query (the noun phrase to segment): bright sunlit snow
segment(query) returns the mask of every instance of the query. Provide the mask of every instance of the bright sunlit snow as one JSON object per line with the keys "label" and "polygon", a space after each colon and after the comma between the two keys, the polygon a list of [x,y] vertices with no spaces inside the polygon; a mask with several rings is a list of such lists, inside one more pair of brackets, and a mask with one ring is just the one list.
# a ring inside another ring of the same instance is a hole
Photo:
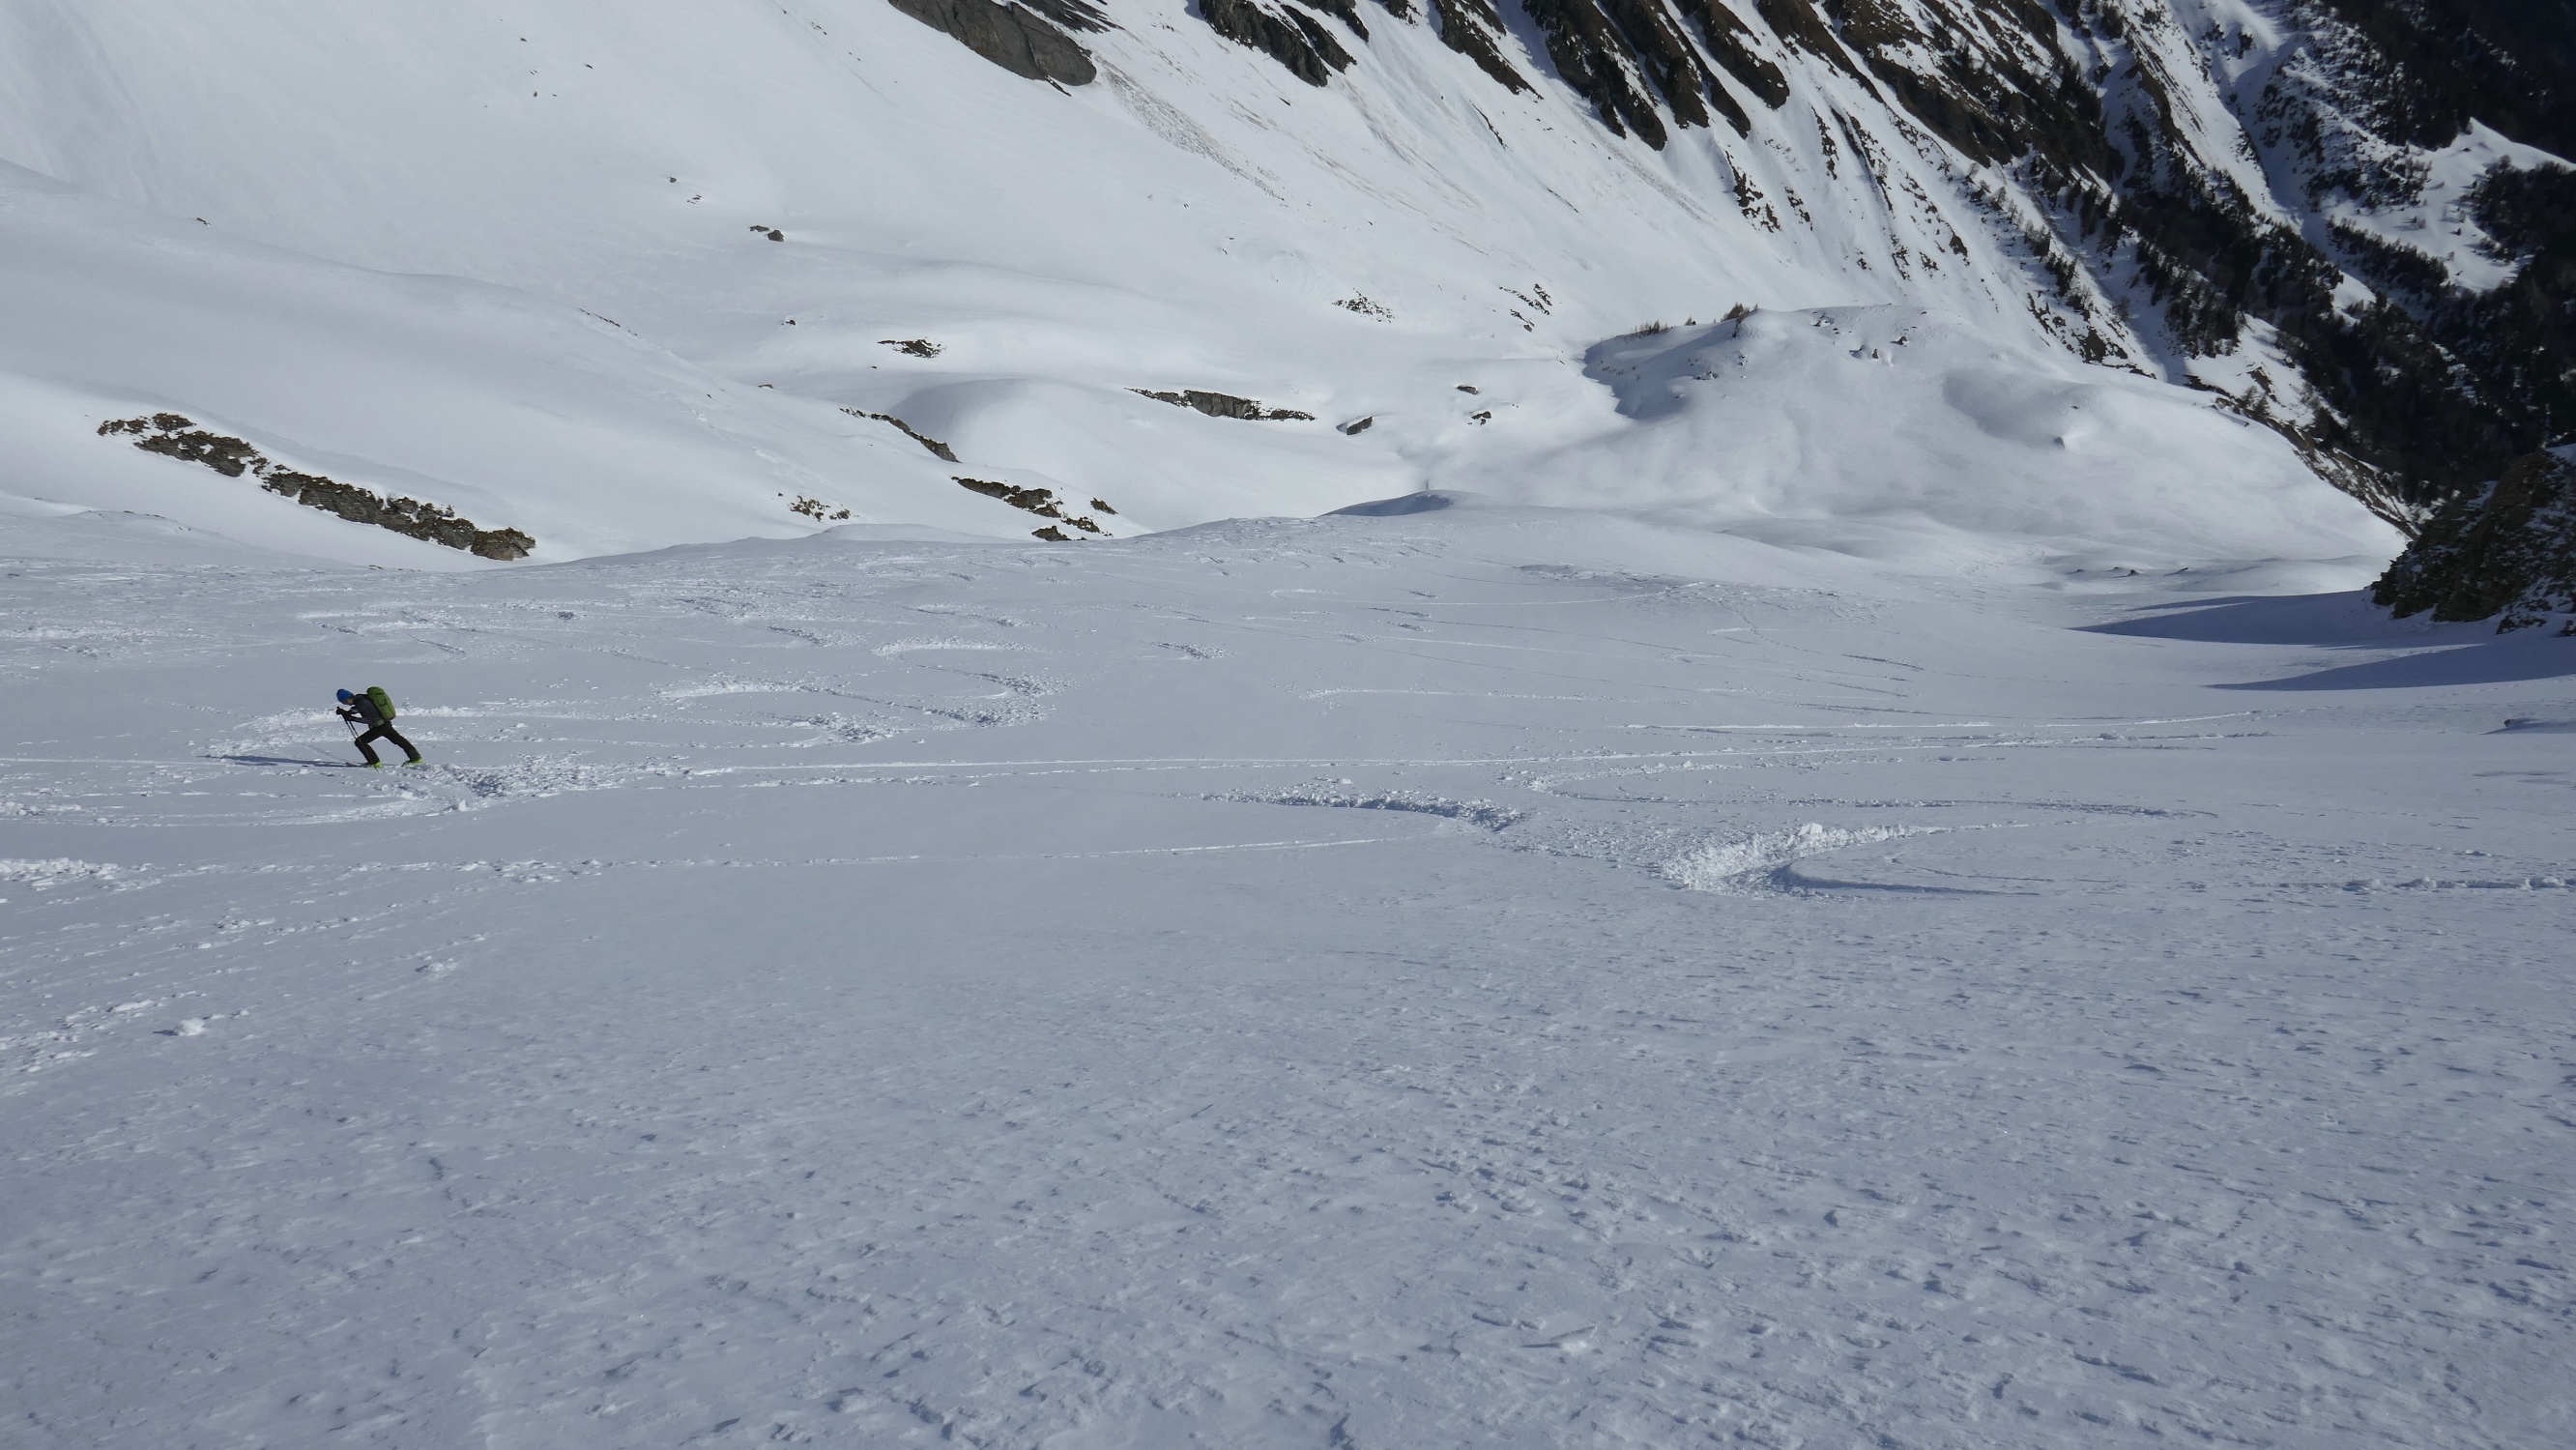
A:
{"label": "bright sunlit snow", "polygon": [[[533,534],[538,561],[817,529],[800,498],[861,521],[1021,539],[1046,521],[957,486],[959,476],[1051,491],[1116,536],[1248,515],[1309,514],[1428,486],[1654,516],[1932,567],[2145,565],[2272,558],[2343,560],[2337,587],[2365,581],[2403,541],[2304,470],[2286,443],[2175,383],[2196,367],[2245,388],[2249,357],[2163,358],[2109,314],[2071,323],[2020,238],[1963,194],[1975,178],[1931,152],[1817,118],[1885,116],[1884,103],[1829,67],[1799,75],[1800,100],[1757,141],[1696,129],[1657,153],[1617,141],[1550,94],[1454,89],[1463,61],[1422,24],[1378,25],[1347,83],[1319,92],[1190,17],[1141,7],[1092,37],[1105,79],[1068,94],[1012,76],[879,0],[648,7],[650,20],[614,27],[561,0],[467,20],[396,3],[352,5],[287,39],[247,0],[29,1],[0,10],[0,276],[0,493],[161,518],[277,551],[393,567],[473,567],[456,552],[343,521],[94,435],[101,420],[169,410],[297,467]],[[1217,419],[1138,395],[1198,388],[1313,415],[1309,422]],[[2066,346],[2096,322],[2128,338],[2124,367],[2083,367]],[[1704,373],[1698,385],[1644,397],[1638,364],[1658,382]],[[944,462],[882,417],[949,446]]]}
{"label": "bright sunlit snow", "polygon": [[[2566,1435],[2568,743],[2576,712],[2562,641],[2388,624],[2351,596],[2036,595],[1903,585],[1724,538],[1439,494],[1366,516],[1232,523],[1090,546],[886,543],[841,534],[471,575],[24,561],[7,569],[5,1114],[11,1439],[33,1445],[1589,1445],[2552,1444]],[[366,773],[314,696],[335,681],[392,683],[428,766]]]}
{"label": "bright sunlit snow", "polygon": [[[1020,79],[880,0],[280,8],[247,0],[0,0],[0,1445],[72,1450],[969,1444],[1003,1450],[2180,1445],[2534,1447],[2576,1441],[2569,1289],[2575,640],[2389,620],[2362,592],[2404,540],[2249,416],[2301,389],[2255,324],[2233,354],[2183,356],[2138,302],[2046,268],[2011,189],[1911,128],[1858,70],[1796,61],[1749,139],[1716,123],[1655,151],[1609,133],[1516,32],[1517,93],[1385,6],[1350,69],[1313,88],[1177,4],[1120,0],[1078,90]],[[484,558],[298,504],[248,474],[141,449],[160,414],[306,475],[534,536],[526,561]],[[2248,189],[2265,175],[2218,82],[2172,85],[2175,125]],[[425,765],[361,770],[329,700],[383,684]],[[2236,28],[2239,88],[2277,65],[2268,13],[2213,0],[2174,13]],[[2495,144],[2473,134],[2420,208],[2353,224],[2436,230]],[[2135,28],[2180,74],[2206,25]]]}

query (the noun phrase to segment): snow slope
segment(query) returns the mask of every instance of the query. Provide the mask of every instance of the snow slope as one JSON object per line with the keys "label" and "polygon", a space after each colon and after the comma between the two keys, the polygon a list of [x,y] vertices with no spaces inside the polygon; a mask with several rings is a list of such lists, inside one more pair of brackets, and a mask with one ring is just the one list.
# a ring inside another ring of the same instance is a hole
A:
{"label": "snow slope", "polygon": [[[1087,546],[868,540],[855,531],[465,574],[295,567],[218,554],[154,565],[17,558],[0,567],[0,1203],[0,1375],[12,1446],[1157,1446],[2369,1444],[2524,1447],[2568,1441],[2571,845],[2564,807],[2576,684],[2565,642],[2387,621],[2357,599],[2140,593],[2196,574],[2066,587],[1892,585],[1871,564],[1714,533],[1445,493],[1317,520],[1234,522]],[[427,767],[359,772],[320,699],[334,681],[392,685]]]}
{"label": "snow slope", "polygon": [[[2566,642],[2386,620],[2353,595],[2398,539],[2205,392],[2086,275],[2053,284],[2005,190],[1895,117],[1856,71],[1799,63],[1753,133],[1679,128],[1660,151],[1608,134],[1520,29],[1502,43],[1533,89],[1503,91],[1421,24],[1390,19],[1319,89],[1170,4],[1118,4],[1079,89],[1018,79],[878,0],[526,2],[472,16],[386,0],[0,0],[0,1163],[0,1439],[40,1447],[764,1444],[1138,1446],[2359,1444],[2540,1445],[2569,1439],[2566,726],[2576,715]],[[97,427],[166,410],[304,471],[535,535],[531,561],[501,565],[321,513]],[[352,768],[328,690],[388,684],[427,766]],[[1102,531],[1055,546],[1002,493],[1039,488]],[[2260,170],[2198,91],[2180,103],[2214,167]],[[1195,388],[1313,416],[1249,421],[1144,397]]]}
{"label": "snow slope", "polygon": [[490,527],[517,526],[541,540],[540,558],[618,552],[684,539],[789,533],[785,494],[835,500],[854,468],[909,485],[902,522],[969,525],[972,503],[918,447],[876,423],[734,385],[594,319],[518,292],[452,278],[387,276],[252,244],[61,187],[16,169],[0,174],[0,223],[10,244],[0,298],[13,323],[0,342],[0,420],[14,443],[4,486],[22,494],[149,512],[275,547],[388,566],[442,568],[476,562],[452,550],[330,517],[181,461],[138,453],[95,432],[103,419],[167,410],[251,441],[289,465],[440,503]]}
{"label": "snow slope", "polygon": [[1940,572],[2013,566],[2056,573],[2256,560],[2284,553],[2341,564],[2354,580],[2375,572],[2393,531],[2352,501],[2328,495],[2280,435],[2208,406],[2205,398],[2125,373],[1999,345],[1942,313],[1886,307],[1774,314],[1603,342],[1587,355],[1587,373],[1617,396],[1619,420],[1601,431],[1529,456],[1504,442],[1452,476],[1529,501],[1625,510],[1792,546],[1829,549]]}
{"label": "snow slope", "polygon": [[[1881,555],[1900,515],[1937,519],[1956,549],[1911,546],[1919,562],[2390,556],[2399,541],[2301,468],[2276,438],[2222,421],[2204,396],[2127,375],[2075,383],[2071,341],[2105,327],[2129,367],[2181,376],[2088,282],[2060,297],[2009,207],[1970,197],[1985,175],[1911,128],[1855,76],[1813,61],[1789,67],[1793,99],[1750,135],[1693,127],[1659,151],[1607,133],[1522,38],[1505,40],[1535,88],[1517,95],[1487,80],[1424,24],[1380,17],[1351,69],[1318,90],[1173,5],[1122,5],[1090,45],[1103,79],[1069,92],[1011,75],[879,0],[635,4],[604,25],[593,7],[540,0],[472,18],[368,0],[283,23],[253,0],[15,0],[1,9],[0,268],[0,423],[13,441],[0,490],[88,507],[147,512],[263,547],[382,565],[474,567],[474,560],[335,520],[88,433],[102,418],[168,408],[313,471],[534,534],[538,561],[815,529],[844,507],[858,520],[1015,537],[1044,522],[952,483],[960,475],[1050,491],[1116,535],[1262,513],[1305,515],[1422,486],[1467,487],[1536,502],[1639,508],[1721,529],[1799,519],[1798,542]],[[2173,424],[2173,465],[2119,483],[2127,503],[2097,508],[2100,464],[2031,454],[2035,415],[1992,433],[1947,429],[1939,479],[1893,478],[1878,416],[1919,406],[1893,376],[1788,363],[1784,375],[1695,391],[1682,428],[1636,425],[1582,358],[1604,338],[1648,322],[1710,321],[1745,303],[1774,318],[1816,308],[1902,306],[1940,315],[1967,375],[2023,374],[2007,411],[2045,414],[2066,386],[2102,388]],[[1201,416],[1136,394],[1197,387],[1316,415],[1259,423]],[[1719,456],[1747,412],[1779,423],[1739,471],[1670,468],[1675,440]],[[900,418],[958,455],[951,466],[871,414]],[[1974,501],[1995,476],[2013,503]]]}

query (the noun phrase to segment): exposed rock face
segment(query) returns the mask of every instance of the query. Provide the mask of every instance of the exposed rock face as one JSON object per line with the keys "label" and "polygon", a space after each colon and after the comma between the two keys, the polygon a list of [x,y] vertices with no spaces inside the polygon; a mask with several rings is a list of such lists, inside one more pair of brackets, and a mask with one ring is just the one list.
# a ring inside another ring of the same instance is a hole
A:
{"label": "exposed rock face", "polygon": [[851,416],[871,419],[889,424],[921,445],[936,457],[951,463],[960,462],[950,445],[943,441],[924,435],[900,418],[891,414],[872,412],[844,406],[840,411]]}
{"label": "exposed rock face", "polygon": [[1654,103],[1631,80],[1630,60],[1657,87],[1679,126],[1707,125],[1698,57],[1687,48],[1661,5],[1644,0],[1607,0],[1608,14],[1596,0],[1523,0],[1523,9],[1546,37],[1548,55],[1567,84],[1592,103],[1602,122],[1618,135],[1630,132],[1660,150],[1669,138]]}
{"label": "exposed rock face", "polygon": [[[1065,522],[1088,533],[1097,534],[1105,532],[1096,521],[1088,517],[1068,515],[1050,489],[1016,486],[1004,482],[959,476],[953,480],[969,491],[990,497],[1031,513]],[[1050,533],[1042,529],[1035,536],[1063,541],[1069,538],[1060,532]],[[1102,512],[1115,514],[1115,510],[1096,498],[1092,504]]]}
{"label": "exposed rock face", "polygon": [[1087,0],[1027,0],[1027,7],[1069,31],[1102,32],[1113,28],[1104,11]]}
{"label": "exposed rock face", "polygon": [[2496,483],[2446,504],[2375,586],[2374,599],[2403,618],[2430,608],[2436,621],[2469,621],[2497,617],[2498,633],[2540,625],[2557,616],[2569,616],[2560,633],[2576,635],[2576,447],[2532,454],[2512,463]]}
{"label": "exposed rock face", "polygon": [[[1792,95],[1787,80],[1780,68],[1758,54],[1752,47],[1752,32],[1735,14],[1714,0],[1679,0],[1679,9],[1691,21],[1713,59],[1732,78],[1773,110],[1784,106]],[[1712,87],[1712,100],[1716,102],[1723,93]]]}
{"label": "exposed rock face", "polygon": [[191,419],[172,412],[100,423],[96,431],[101,437],[130,436],[138,449],[204,465],[231,479],[250,473],[268,491],[356,523],[366,524],[491,559],[507,561],[526,557],[536,547],[533,537],[516,528],[483,529],[441,506],[406,497],[388,497],[324,476],[283,468],[242,438],[199,430]]}
{"label": "exposed rock face", "polygon": [[1035,9],[987,0],[888,0],[896,9],[956,38],[978,54],[1019,76],[1074,86],[1089,84],[1098,74],[1090,55],[1060,27],[1094,30],[1107,28],[1104,16],[1083,0],[1032,0]]}
{"label": "exposed rock face", "polygon": [[1314,7],[1339,20],[1363,41],[1369,40],[1369,33],[1352,0],[1309,0]]}
{"label": "exposed rock face", "polygon": [[1130,389],[1140,395],[1177,406],[1187,407],[1213,417],[1253,421],[1312,421],[1314,415],[1303,411],[1266,407],[1256,400],[1204,390],[1161,391],[1142,389]]}
{"label": "exposed rock face", "polygon": [[[1349,68],[1354,60],[1319,19],[1296,5],[1283,3],[1272,9],[1252,0],[1200,0],[1200,13],[1212,29],[1234,42],[1265,52],[1306,83],[1320,87],[1328,83],[1333,72]],[[1356,12],[1343,0],[1338,9],[1364,40],[1366,31],[1359,29]]]}
{"label": "exposed rock face", "polygon": [[1503,29],[1503,23],[1491,0],[1430,0],[1437,10],[1439,35],[1444,44],[1473,62],[1492,79],[1514,93],[1525,93],[1533,88],[1502,56],[1496,37]]}

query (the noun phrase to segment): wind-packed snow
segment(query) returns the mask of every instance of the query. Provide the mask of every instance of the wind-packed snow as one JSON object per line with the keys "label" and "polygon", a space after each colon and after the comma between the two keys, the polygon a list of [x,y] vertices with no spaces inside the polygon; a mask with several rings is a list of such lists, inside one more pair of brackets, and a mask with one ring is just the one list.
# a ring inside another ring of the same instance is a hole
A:
{"label": "wind-packed snow", "polygon": [[[33,1447],[774,1444],[1096,1446],[2553,1444],[2569,1438],[2569,753],[2576,698],[2565,642],[2385,620],[2356,598],[2177,594],[2193,575],[2027,587],[1902,584],[1845,560],[1701,532],[1435,493],[1353,516],[1240,522],[1080,546],[870,541],[864,530],[475,574],[291,568],[210,551],[194,563],[11,562],[0,710],[0,1132],[8,1440]],[[320,703],[331,685],[388,684],[427,766],[365,773]]]}

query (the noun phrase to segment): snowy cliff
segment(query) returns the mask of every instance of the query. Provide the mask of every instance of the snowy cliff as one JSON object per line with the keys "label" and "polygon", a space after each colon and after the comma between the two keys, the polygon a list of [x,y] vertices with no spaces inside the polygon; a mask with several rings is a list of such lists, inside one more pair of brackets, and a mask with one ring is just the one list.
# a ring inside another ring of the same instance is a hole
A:
{"label": "snowy cliff", "polygon": [[[1870,554],[1919,519],[1975,556],[2080,567],[2282,555],[2381,563],[2415,518],[2566,425],[2570,341],[2546,225],[2568,142],[2550,20],[2479,5],[2435,7],[2490,36],[2485,71],[2362,6],[2204,0],[1966,4],[1953,0],[1434,0],[1430,3],[848,0],[626,6],[615,23],[558,0],[471,19],[370,2],[287,23],[247,0],[11,0],[0,23],[0,431],[11,440],[0,505],[22,522],[71,505],[146,513],[288,552],[425,568],[477,561],[100,435],[101,424],[167,412],[303,477],[532,535],[539,560],[855,523],[1078,539],[1257,513],[1307,513],[1432,485],[1639,510]],[[1635,338],[1694,341],[1727,316],[1735,358],[1648,407],[1599,361]],[[2131,433],[2059,426],[2098,393]],[[1165,402],[1192,393],[1244,400],[1229,413]]]}

